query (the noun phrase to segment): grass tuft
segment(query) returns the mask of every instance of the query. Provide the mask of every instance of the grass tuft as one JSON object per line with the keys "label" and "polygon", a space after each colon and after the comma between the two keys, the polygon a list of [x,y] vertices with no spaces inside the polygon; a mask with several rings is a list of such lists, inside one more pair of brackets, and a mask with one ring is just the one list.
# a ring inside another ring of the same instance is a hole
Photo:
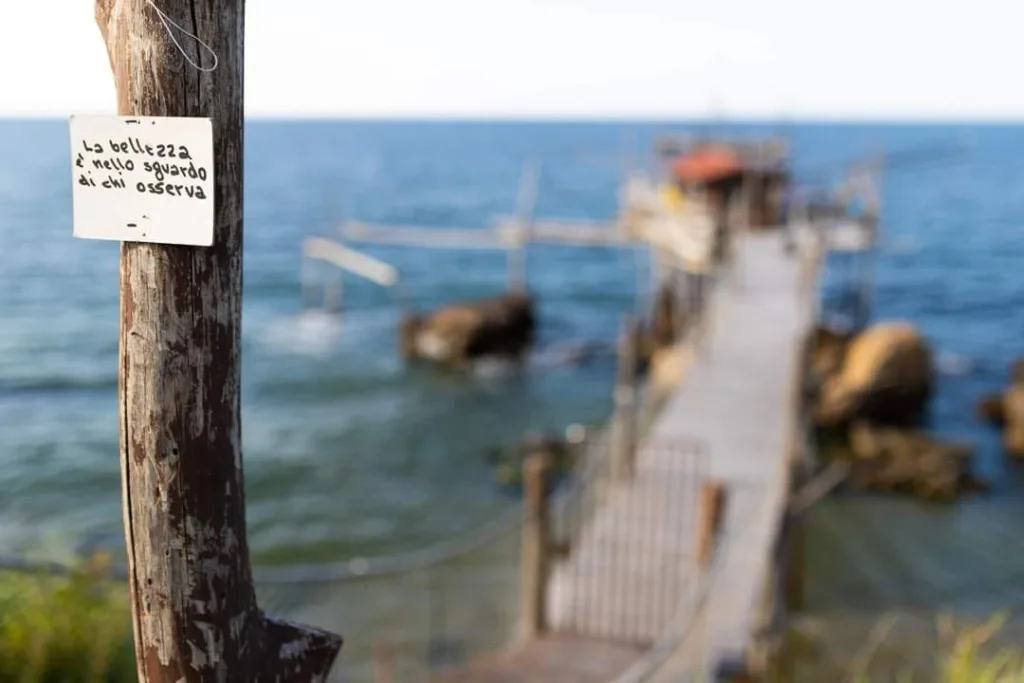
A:
{"label": "grass tuft", "polygon": [[69,576],[48,576],[11,572],[0,573],[0,683],[137,683],[129,603],[123,585],[109,583],[102,578],[109,559],[101,556],[93,559]]}

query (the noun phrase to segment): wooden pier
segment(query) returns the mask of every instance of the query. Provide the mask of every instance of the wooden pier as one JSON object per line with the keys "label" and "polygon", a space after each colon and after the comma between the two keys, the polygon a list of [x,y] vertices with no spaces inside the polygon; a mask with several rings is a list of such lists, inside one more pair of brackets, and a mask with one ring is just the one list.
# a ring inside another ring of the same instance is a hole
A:
{"label": "wooden pier", "polygon": [[[339,229],[344,242],[426,248],[508,250],[510,290],[523,289],[526,244],[647,248],[658,281],[655,288],[686,309],[689,323],[653,349],[645,394],[637,388],[639,329],[631,316],[620,341],[620,368],[612,423],[601,439],[589,441],[577,462],[571,491],[549,503],[551,467],[542,452],[529,455],[524,469],[525,513],[522,523],[520,638],[510,647],[431,674],[438,683],[516,682],[599,683],[759,680],[764,673],[765,632],[773,630],[784,583],[796,585],[790,568],[794,489],[803,483],[794,466],[802,422],[800,356],[812,325],[818,323],[817,276],[828,251],[860,253],[876,245],[877,208],[872,200],[868,218],[851,216],[841,192],[834,212],[823,216],[791,209],[786,226],[772,228],[753,223],[753,215],[776,215],[753,201],[748,187],[719,188],[714,199],[695,187],[679,207],[650,178],[633,176],[618,216],[607,223],[533,219],[531,194],[525,191],[516,217],[498,219],[491,227],[442,229],[349,223]],[[308,255],[392,287],[400,276],[385,264],[346,248],[316,243]],[[655,419],[640,426],[637,406],[663,391]],[[766,190],[763,204],[782,204],[776,195]],[[726,671],[742,671],[747,678],[734,678]]]}
{"label": "wooden pier", "polygon": [[[794,394],[800,348],[814,316],[816,242],[797,238],[794,250],[785,231],[745,233],[737,243],[741,287],[722,282],[709,305],[715,311],[702,350],[696,352],[685,377],[670,396],[638,449],[629,474],[583,474],[586,502],[567,543],[543,530],[532,547],[541,557],[523,557],[547,580],[539,594],[544,602],[526,614],[526,637],[508,652],[480,660],[437,680],[450,682],[503,681],[677,681],[696,673],[724,681],[715,672],[747,659],[761,626],[762,606],[777,570],[775,553],[790,497],[794,425],[799,418]],[[681,615],[693,627],[656,662],[644,659],[687,604],[692,612]],[[864,242],[849,225],[841,249]],[[523,530],[529,535],[538,523],[535,517]]]}
{"label": "wooden pier", "polygon": [[741,292],[724,293],[716,328],[708,354],[691,369],[685,385],[674,395],[662,413],[652,436],[661,439],[695,437],[709,444],[709,478],[727,489],[729,504],[720,542],[723,554],[700,615],[695,639],[664,665],[653,680],[669,681],[703,663],[714,672],[724,666],[740,668],[756,638],[765,590],[774,571],[774,549],[789,500],[789,467],[791,462],[793,426],[799,419],[793,384],[799,377],[797,363],[804,336],[811,323],[810,291],[804,286],[801,257],[783,255],[776,236],[762,234],[746,236],[743,243],[744,287]]}

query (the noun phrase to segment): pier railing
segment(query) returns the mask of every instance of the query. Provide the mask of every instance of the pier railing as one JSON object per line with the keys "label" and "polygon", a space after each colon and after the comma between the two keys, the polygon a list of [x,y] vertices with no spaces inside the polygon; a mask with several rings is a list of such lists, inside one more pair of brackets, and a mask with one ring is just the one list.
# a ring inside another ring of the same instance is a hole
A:
{"label": "pier railing", "polygon": [[[523,506],[518,504],[468,534],[418,550],[376,558],[357,558],[337,564],[255,569],[255,582],[260,604],[268,613],[337,631],[345,637],[345,647],[334,668],[331,680],[372,683],[426,681],[439,670],[460,665],[482,652],[496,650],[514,639],[520,618],[520,560]],[[595,430],[577,446],[580,472],[609,457],[609,440],[606,430]],[[59,563],[34,562],[21,558],[0,558],[0,571],[49,575],[73,575],[75,568]],[[572,506],[580,488],[570,479],[551,498],[552,511],[560,516]],[[105,580],[127,581],[127,567],[113,565],[104,571]]]}
{"label": "pier railing", "polygon": [[[331,680],[358,683],[415,683],[428,681],[444,669],[460,666],[483,652],[500,650],[522,634],[523,603],[521,566],[523,507],[518,505],[470,534],[417,551],[373,559],[357,559],[334,565],[257,570],[256,581],[261,606],[273,614],[333,629],[345,634],[346,645],[333,670]],[[666,621],[646,653],[611,683],[639,683],[656,679],[669,660],[687,643],[698,652],[706,635],[696,617],[712,588],[723,553],[728,551],[723,530],[724,508],[704,541],[695,545],[698,565],[683,588],[663,597]],[[578,540],[582,513],[595,512],[595,499],[602,487],[616,484],[610,468],[611,441],[607,431],[596,431],[582,443],[577,475],[555,490],[549,500],[554,524],[570,546]],[[70,574],[68,566],[12,560],[1,563],[6,570],[50,574]],[[695,659],[689,671],[697,682],[708,663]],[[112,568],[108,578],[125,580],[124,568]],[[733,532],[744,524],[732,521]],[[709,498],[702,507],[717,504]]]}
{"label": "pier railing", "polygon": [[714,636],[709,631],[707,620],[701,617],[722,574],[721,569],[730,550],[737,542],[737,527],[742,528],[746,521],[727,525],[725,521],[726,512],[723,507],[717,525],[709,530],[707,553],[694,575],[684,598],[672,606],[672,617],[648,650],[610,683],[648,683],[652,681],[671,680],[680,683],[706,683],[717,680],[717,663],[705,657],[709,637]]}
{"label": "pier railing", "polygon": [[[346,643],[332,674],[332,680],[381,683],[426,681],[439,670],[460,665],[481,652],[496,650],[514,640],[522,625],[521,565],[524,507],[521,502],[469,533],[421,549],[377,558],[354,558],[341,563],[254,569],[259,604],[269,613],[343,633]],[[576,446],[574,473],[552,492],[549,502],[554,521],[565,527],[574,518],[578,529],[580,512],[593,505],[597,472],[612,473],[615,444],[624,447],[615,427],[589,430]],[[23,558],[0,557],[0,570],[43,575],[71,575],[76,569],[59,563],[34,562]],[[638,386],[635,401],[619,408],[631,412],[616,419],[635,422],[633,429],[652,422],[648,414],[658,407],[644,398]],[[127,582],[127,567],[114,565],[104,570],[107,580]]]}
{"label": "pier railing", "polygon": [[[419,550],[380,558],[358,558],[339,564],[255,570],[255,583],[260,606],[270,614],[326,628],[344,634],[345,646],[333,669],[330,680],[357,683],[415,682],[429,680],[431,674],[445,667],[457,665],[482,651],[496,649],[508,641],[518,613],[518,559],[521,506],[516,506],[468,535]],[[0,570],[46,577],[76,575],[77,568],[55,563],[36,563],[18,558],[1,558]],[[126,582],[128,570],[121,565],[105,568],[99,582]]]}

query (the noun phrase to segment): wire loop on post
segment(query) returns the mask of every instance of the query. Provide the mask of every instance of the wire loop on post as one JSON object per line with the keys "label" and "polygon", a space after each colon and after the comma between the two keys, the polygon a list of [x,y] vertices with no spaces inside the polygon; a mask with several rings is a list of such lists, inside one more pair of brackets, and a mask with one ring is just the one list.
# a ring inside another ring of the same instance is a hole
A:
{"label": "wire loop on post", "polygon": [[[187,62],[196,69],[202,72],[208,73],[216,70],[219,62],[218,56],[212,48],[197,35],[189,31],[174,21],[151,0],[146,0],[146,3],[157,13],[157,17],[163,25],[169,37]],[[176,28],[185,35],[195,40],[198,45],[209,53],[213,59],[213,64],[209,67],[203,67],[196,63],[188,54],[175,36],[172,27]]]}

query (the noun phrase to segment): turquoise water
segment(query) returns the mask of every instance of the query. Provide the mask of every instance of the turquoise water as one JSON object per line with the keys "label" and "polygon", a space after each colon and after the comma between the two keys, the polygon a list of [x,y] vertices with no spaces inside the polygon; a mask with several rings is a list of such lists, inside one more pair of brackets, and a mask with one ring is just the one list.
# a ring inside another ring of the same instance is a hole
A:
{"label": "turquoise water", "polygon": [[[604,124],[253,122],[247,128],[244,341],[244,438],[251,542],[259,563],[336,560],[420,546],[472,527],[506,508],[511,500],[494,487],[486,452],[531,428],[560,429],[573,422],[598,422],[610,411],[611,361],[579,368],[540,364],[520,378],[457,377],[403,367],[396,348],[397,310],[388,292],[366,282],[347,282],[347,311],[340,323],[302,310],[299,281],[301,239],[330,233],[341,217],[431,225],[484,226],[494,215],[512,213],[523,160],[535,154],[546,163],[537,213],[542,216],[606,219],[614,212],[624,139],[635,132],[640,150],[669,125]],[[66,122],[0,122],[0,502],[0,551],[120,544],[121,520],[117,441],[117,245],[71,238],[71,180]],[[921,513],[948,526],[1014,517],[1018,472],[1005,463],[996,439],[973,422],[972,405],[978,395],[1001,385],[1024,332],[1024,168],[1024,127],[796,125],[788,129],[799,164],[806,169],[880,147],[904,148],[971,132],[976,144],[965,161],[890,175],[885,190],[885,249],[879,269],[879,316],[916,319],[944,354],[947,368],[933,415],[939,431],[979,441],[982,467],[999,485],[993,497],[952,511]],[[633,255],[602,249],[535,248],[529,253],[529,280],[541,301],[542,349],[582,340],[611,342],[637,294]],[[502,254],[373,248],[366,250],[400,267],[416,307],[500,292],[507,278]],[[844,539],[852,533],[842,513],[826,525]],[[745,132],[774,132],[773,127],[746,127]]]}

